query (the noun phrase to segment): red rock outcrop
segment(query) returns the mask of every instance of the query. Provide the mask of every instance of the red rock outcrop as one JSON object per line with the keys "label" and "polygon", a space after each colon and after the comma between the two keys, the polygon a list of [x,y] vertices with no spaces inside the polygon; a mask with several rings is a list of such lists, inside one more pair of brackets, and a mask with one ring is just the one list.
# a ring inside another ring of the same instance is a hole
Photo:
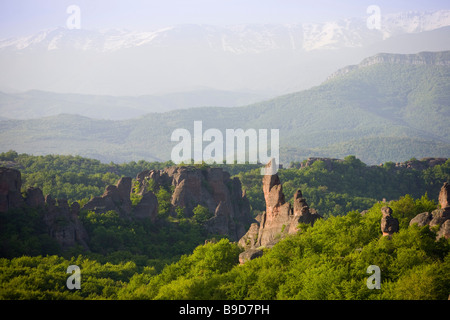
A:
{"label": "red rock outcrop", "polygon": [[139,173],[136,178],[139,184],[141,194],[148,192],[149,180],[153,180],[150,184],[154,190],[163,187],[169,190],[173,190],[171,198],[171,215],[176,216],[176,208],[183,208],[185,217],[192,217],[194,208],[199,204],[207,208],[213,215],[204,225],[209,233],[227,235],[233,240],[237,240],[245,234],[247,226],[251,224],[250,207],[248,200],[243,192],[239,179],[230,177],[229,173],[220,168],[197,168],[193,166],[176,166],[158,170],[149,170]]}
{"label": "red rock outcrop", "polygon": [[99,213],[103,213],[112,210],[116,211],[122,217],[129,217],[132,209],[132,206],[130,198],[131,188],[131,177],[123,177],[118,181],[116,185],[110,185],[106,187],[105,191],[102,196],[98,197],[94,197],[87,203],[85,205],[82,209],[90,210]]}
{"label": "red rock outcrop", "polygon": [[5,212],[10,209],[21,208],[31,208],[38,209],[42,212],[44,221],[48,232],[61,246],[64,249],[80,244],[87,249],[87,233],[78,218],[80,207],[76,201],[70,207],[66,200],[61,199],[55,200],[49,195],[44,198],[42,191],[38,188],[27,188],[24,199],[21,194],[21,174],[19,170],[8,168],[0,168],[0,211]]}
{"label": "red rock outcrop", "polygon": [[300,223],[310,224],[313,225],[316,220],[322,218],[314,209],[310,209],[306,201],[303,197],[302,193],[299,188],[294,195],[294,199],[293,212],[294,216],[290,224],[289,233],[294,233],[298,231],[297,225]]}
{"label": "red rock outcrop", "polygon": [[383,236],[392,236],[393,234],[394,233],[399,231],[399,222],[397,218],[392,217],[392,210],[391,208],[386,206],[381,208],[382,216],[383,214],[381,221],[381,229]]}
{"label": "red rock outcrop", "polygon": [[439,204],[440,202],[441,209],[450,209],[450,184],[449,184],[446,182],[445,182],[440,191],[438,198]]}
{"label": "red rock outcrop", "polygon": [[63,249],[66,249],[74,246],[78,244],[82,245],[86,249],[88,249],[87,240],[88,242],[88,234],[78,217],[80,209],[78,202],[72,203],[69,207],[67,200],[61,199],[54,200],[49,194],[45,198],[46,207],[43,219],[47,226],[50,236],[57,240]]}
{"label": "red rock outcrop", "polygon": [[430,227],[438,226],[439,228],[437,235],[437,240],[443,237],[449,240],[450,236],[450,222],[448,222],[450,219],[450,186],[446,181],[441,188],[438,198],[439,203],[441,208],[435,210],[430,213],[426,212],[419,214],[410,221],[410,225],[416,224],[421,227],[427,225]]}
{"label": "red rock outcrop", "polygon": [[155,221],[158,213],[158,202],[157,198],[153,192],[149,191],[147,192],[146,192],[142,195],[142,199],[140,201],[133,210],[132,214],[134,218],[140,219],[144,219],[148,218],[152,221]]}
{"label": "red rock outcrop", "polygon": [[[261,247],[271,247],[282,238],[287,235],[297,233],[299,223],[307,223],[312,225],[318,219],[322,217],[309,207],[302,195],[301,190],[297,190],[294,196],[294,203],[293,207],[289,202],[286,202],[281,183],[278,174],[273,175],[265,175],[262,180],[264,194],[266,205],[266,211],[260,216],[256,220],[250,227],[247,233],[239,240],[239,244],[246,250],[242,255],[242,262],[249,257],[255,257],[260,256],[253,251]],[[253,250],[251,255],[246,254],[247,250]],[[267,166],[271,166],[270,162]]]}
{"label": "red rock outcrop", "polygon": [[98,197],[94,197],[82,208],[84,209],[93,211],[97,213],[104,213],[108,211],[116,211],[121,218],[134,219],[144,219],[148,218],[152,221],[155,221],[158,213],[158,202],[155,194],[151,191],[142,189],[138,194],[142,196],[142,197],[138,204],[133,208],[130,197],[132,190],[132,179],[129,177],[122,177],[117,183],[116,185],[110,185],[106,187],[102,196]]}
{"label": "red rock outcrop", "polygon": [[27,189],[25,199],[24,199],[26,204],[31,207],[36,207],[34,208],[43,207],[45,204],[45,199],[42,191],[38,188],[31,187]]}
{"label": "red rock outcrop", "polygon": [[5,212],[13,208],[18,208],[22,206],[24,202],[21,193],[21,176],[20,171],[10,168],[6,168],[2,167],[0,170],[0,212]]}

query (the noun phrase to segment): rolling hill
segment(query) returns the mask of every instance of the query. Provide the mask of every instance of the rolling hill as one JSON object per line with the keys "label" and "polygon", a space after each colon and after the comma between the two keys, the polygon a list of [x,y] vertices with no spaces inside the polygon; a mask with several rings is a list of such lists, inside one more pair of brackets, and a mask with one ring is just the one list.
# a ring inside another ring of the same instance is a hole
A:
{"label": "rolling hill", "polygon": [[401,161],[414,157],[419,158],[427,156],[450,157],[450,144],[448,123],[450,119],[450,51],[440,52],[424,52],[416,54],[379,54],[365,59],[358,65],[345,68],[337,72],[320,85],[307,90],[285,95],[259,103],[234,108],[206,107],[147,114],[138,118],[118,121],[92,119],[76,115],[61,115],[29,120],[5,120],[0,122],[0,151],[6,151],[10,149],[33,154],[76,154],[95,158],[107,162],[111,161],[118,162],[143,159],[150,160],[169,160],[171,150],[177,144],[170,141],[171,133],[177,128],[184,128],[193,133],[193,121],[203,120],[203,132],[209,128],[218,128],[225,136],[225,129],[280,129],[280,162],[304,159],[309,156],[322,156],[342,158],[350,153],[369,164],[391,161]]}

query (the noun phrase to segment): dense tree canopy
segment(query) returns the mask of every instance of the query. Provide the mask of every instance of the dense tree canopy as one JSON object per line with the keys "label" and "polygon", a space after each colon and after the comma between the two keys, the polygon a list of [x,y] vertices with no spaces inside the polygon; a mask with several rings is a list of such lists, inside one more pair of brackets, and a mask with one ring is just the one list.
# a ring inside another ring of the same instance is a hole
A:
{"label": "dense tree canopy", "polygon": [[[290,169],[281,169],[279,173],[286,199],[290,200],[296,189],[300,187],[310,206],[316,208],[325,218],[316,222],[313,227],[301,224],[300,233],[287,237],[265,252],[263,256],[240,265],[239,258],[242,248],[227,239],[207,234],[202,225],[212,214],[206,207],[196,206],[193,217],[185,218],[183,208],[177,208],[175,217],[168,215],[172,190],[164,188],[153,189],[159,201],[158,219],[153,223],[149,220],[135,221],[122,218],[113,210],[103,214],[82,210],[79,217],[89,235],[89,252],[77,247],[62,251],[57,242],[46,233],[40,209],[14,209],[0,215],[0,299],[447,299],[450,291],[450,274],[449,241],[443,238],[436,242],[436,228],[409,226],[409,221],[418,214],[438,208],[436,198],[443,181],[450,181],[450,162],[423,170],[397,168],[389,163],[383,166],[369,167],[354,157],[350,156],[328,168],[323,161],[316,161],[313,165],[300,169],[299,164],[293,163]],[[90,188],[101,194],[107,184],[115,183],[122,175],[134,176],[143,169],[161,168],[169,164],[139,162],[119,165],[114,164],[106,165],[94,160],[68,156],[53,156],[37,157],[11,152],[0,154],[1,162],[20,168],[25,187],[32,186],[43,188],[56,197],[65,197],[73,201],[91,197]],[[255,215],[265,209],[259,169],[247,165],[231,168],[242,183]],[[393,210],[393,216],[399,220],[400,230],[391,237],[382,237],[380,227],[381,207],[388,204]],[[81,270],[81,290],[69,290],[66,286],[68,265],[78,265]],[[369,289],[366,284],[369,275],[366,271],[369,265],[377,265],[381,271],[381,289]],[[131,197],[135,204],[139,199],[134,191]]]}
{"label": "dense tree canopy", "polygon": [[[184,255],[177,261],[167,265],[159,272],[148,266],[138,266],[133,262],[101,263],[82,256],[66,259],[56,256],[21,257],[10,259],[0,258],[1,271],[0,298],[7,299],[29,298],[38,299],[239,299],[447,299],[450,288],[450,270],[449,241],[443,238],[436,242],[436,232],[428,227],[408,226],[408,221],[418,212],[437,207],[424,197],[415,200],[411,197],[405,197],[390,203],[395,217],[400,220],[401,230],[390,238],[381,236],[380,225],[382,203],[376,204],[363,215],[354,211],[345,215],[317,221],[313,227],[304,226],[299,234],[290,236],[266,251],[263,256],[239,266],[238,259],[241,249],[235,244],[226,239],[198,246],[192,254]],[[81,268],[81,290],[72,291],[66,288],[66,269],[73,263]],[[369,289],[366,284],[369,275],[366,270],[371,265],[377,265],[381,271],[381,289]]]}

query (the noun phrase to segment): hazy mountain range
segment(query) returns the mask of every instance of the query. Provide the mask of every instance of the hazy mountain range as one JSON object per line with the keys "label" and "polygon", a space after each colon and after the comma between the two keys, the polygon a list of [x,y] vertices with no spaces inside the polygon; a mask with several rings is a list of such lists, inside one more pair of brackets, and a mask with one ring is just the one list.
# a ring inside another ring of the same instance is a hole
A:
{"label": "hazy mountain range", "polygon": [[334,71],[347,65],[359,63],[364,58],[381,52],[396,53],[416,53],[422,51],[441,51],[450,49],[450,10],[443,10],[434,12],[410,12],[381,16],[380,29],[370,29],[367,25],[368,16],[321,23],[273,24],[262,25],[248,24],[228,26],[198,25],[178,25],[150,31],[96,30],[57,28],[22,37],[0,40],[0,91],[12,92],[16,91],[37,90],[64,93],[123,96],[145,95],[204,90],[211,90],[219,92],[214,104],[219,106],[226,105],[219,94],[224,91],[249,94],[261,97],[275,96],[308,88],[321,83]]}
{"label": "hazy mountain range", "polygon": [[245,105],[263,100],[270,96],[264,94],[224,91],[209,89],[184,92],[177,92],[155,95],[129,96],[119,96],[57,93],[35,90],[17,93],[8,93],[0,92],[0,112],[4,119],[28,119],[65,114],[74,114],[96,119],[119,120],[135,118],[151,112],[164,112],[172,110],[208,106],[231,107]]}
{"label": "hazy mountain range", "polygon": [[206,107],[178,110],[162,113],[150,113],[135,119],[116,121],[92,119],[76,115],[62,115],[26,120],[8,120],[0,122],[0,151],[13,150],[35,154],[77,154],[106,161],[169,160],[171,151],[176,144],[170,141],[171,133],[177,128],[184,128],[192,132],[194,120],[203,120],[203,131],[209,128],[216,128],[222,131],[235,128],[280,129],[280,160],[285,163],[294,160],[302,160],[310,156],[324,156],[340,158],[352,154],[369,164],[391,161],[402,161],[415,157],[450,157],[449,123],[450,119],[450,51],[438,52],[424,52],[416,54],[379,54],[362,60],[359,65],[347,67],[336,72],[322,84],[307,90],[281,96],[262,102],[235,108]]}

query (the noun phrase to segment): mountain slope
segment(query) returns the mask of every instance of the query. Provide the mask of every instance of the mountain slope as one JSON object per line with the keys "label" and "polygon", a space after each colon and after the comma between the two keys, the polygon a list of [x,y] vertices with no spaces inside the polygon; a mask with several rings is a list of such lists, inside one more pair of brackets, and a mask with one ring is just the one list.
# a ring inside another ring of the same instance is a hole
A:
{"label": "mountain slope", "polygon": [[427,156],[450,157],[450,141],[448,124],[450,120],[450,51],[435,53],[421,53],[413,56],[382,54],[366,59],[357,67],[350,67],[348,72],[341,72],[321,85],[311,89],[243,107],[233,108],[217,108],[207,107],[148,114],[136,119],[121,121],[100,121],[77,116],[66,115],[23,121],[2,121],[0,131],[0,150],[5,151],[10,149],[36,154],[46,153],[77,154],[97,158],[104,161],[157,160],[169,160],[172,148],[177,144],[170,141],[171,133],[178,128],[185,128],[193,134],[193,123],[197,120],[203,120],[203,132],[210,127],[220,129],[225,138],[225,130],[235,128],[280,129],[280,157],[283,162],[302,159],[309,156],[342,157],[352,153],[368,164],[390,161],[402,161],[412,157],[421,158]]}

